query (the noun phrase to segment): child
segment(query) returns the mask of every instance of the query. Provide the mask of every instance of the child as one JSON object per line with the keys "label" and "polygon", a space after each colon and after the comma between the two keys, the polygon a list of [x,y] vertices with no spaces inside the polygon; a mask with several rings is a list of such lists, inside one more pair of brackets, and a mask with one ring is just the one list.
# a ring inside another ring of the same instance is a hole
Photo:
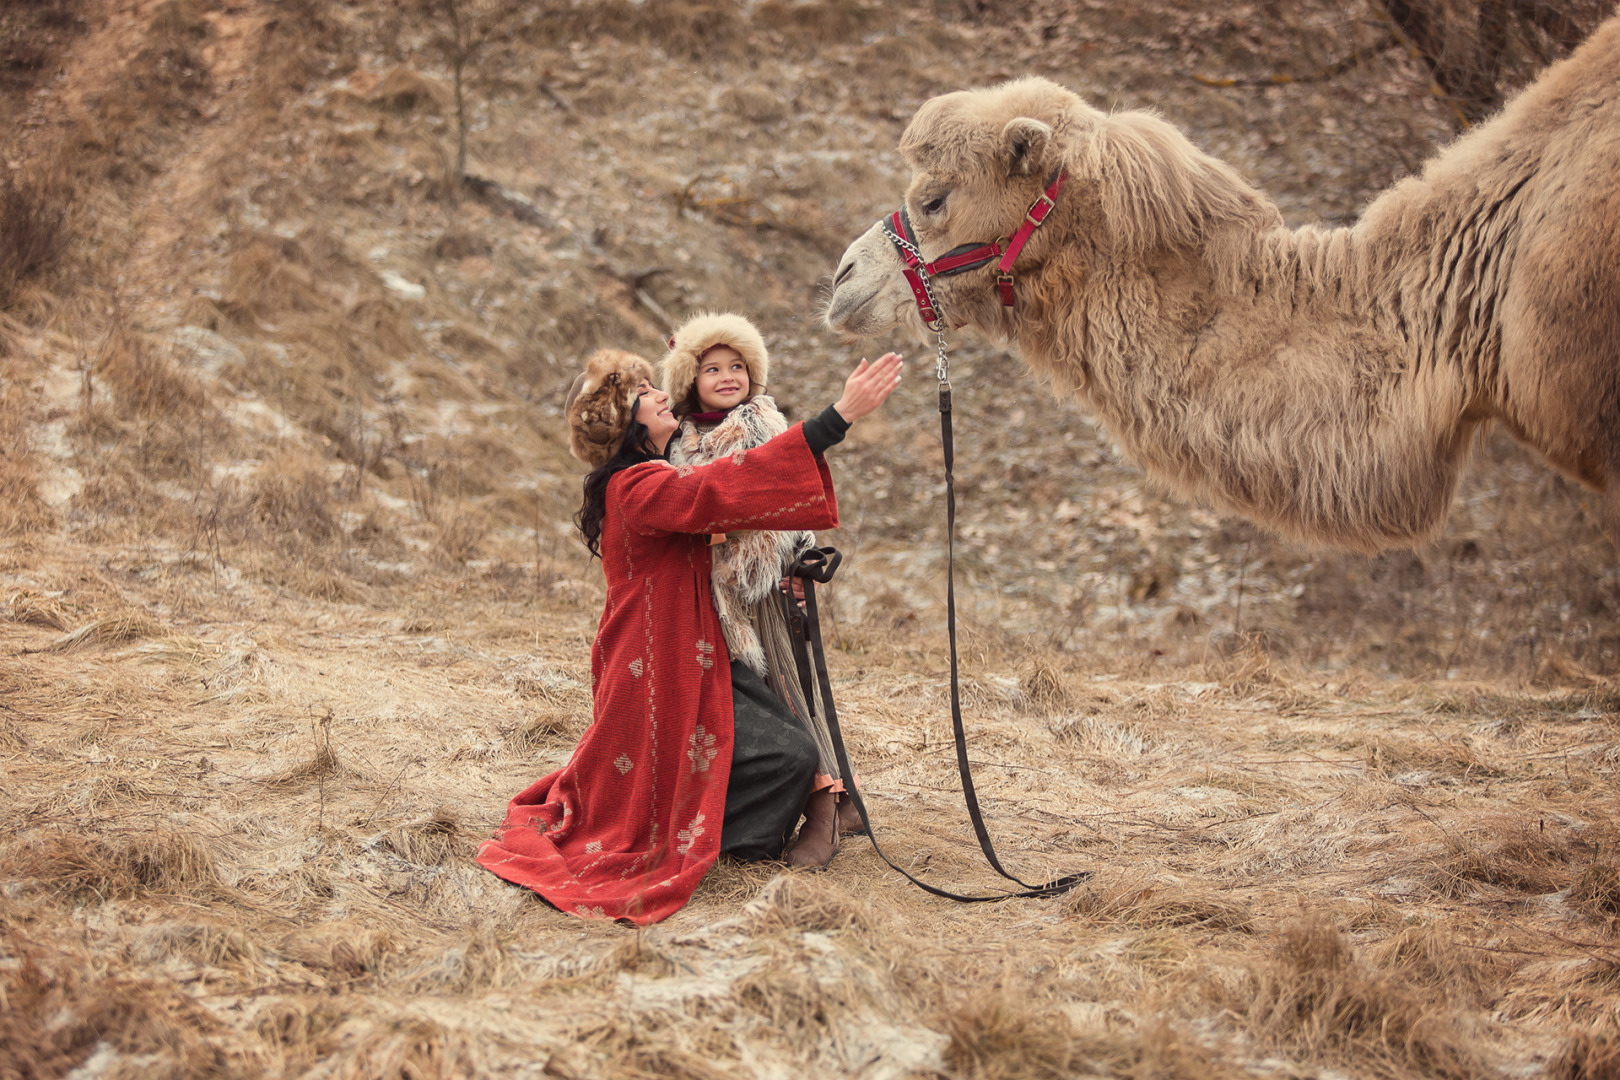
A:
{"label": "child", "polygon": [[[733,682],[741,688],[762,682],[813,735],[821,754],[820,774],[807,807],[804,826],[782,857],[793,866],[823,866],[837,850],[839,833],[858,831],[859,821],[839,775],[818,692],[808,701],[798,680],[787,625],[787,612],[780,585],[787,568],[802,551],[815,545],[812,533],[795,531],[736,531],[711,537],[711,591],[733,664]],[[768,356],[762,336],[749,320],[736,314],[698,314],[679,327],[660,366],[660,377],[680,425],[669,446],[668,459],[677,466],[704,464],[761,445],[789,426],[771,397],[767,396]],[[831,409],[826,419],[843,429],[844,419]]]}

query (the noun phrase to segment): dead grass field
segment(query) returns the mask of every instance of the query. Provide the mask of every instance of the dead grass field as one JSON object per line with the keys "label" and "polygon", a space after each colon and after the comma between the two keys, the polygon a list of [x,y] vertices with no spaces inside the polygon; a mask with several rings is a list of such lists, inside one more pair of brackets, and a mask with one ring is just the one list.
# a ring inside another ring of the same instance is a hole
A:
{"label": "dead grass field", "polygon": [[[1150,490],[1076,410],[1023,383],[1013,357],[966,339],[956,357],[966,706],[977,784],[1003,859],[1026,879],[1091,868],[1093,881],[1064,899],[956,907],[913,890],[855,838],[823,874],[721,864],[677,917],[641,932],[564,917],[471,863],[513,793],[564,761],[589,714],[589,649],[602,589],[569,524],[580,475],[556,429],[562,394],[584,350],[607,343],[655,354],[669,314],[738,305],[766,327],[783,404],[801,416],[821,407],[857,354],[817,328],[820,288],[841,246],[898,197],[895,137],[917,103],[938,90],[1039,70],[1114,106],[1155,106],[1258,180],[1295,220],[1339,221],[1447,136],[1449,120],[1404,53],[1380,51],[1326,83],[1215,90],[1190,75],[1320,66],[1377,35],[1358,8],[1246,5],[981,5],[468,3],[467,168],[521,201],[457,182],[451,63],[434,9],[359,3],[55,0],[23,20],[1,17],[0,469],[0,1079],[210,1077],[910,1078],[1617,1077],[1620,1068],[1620,572],[1582,494],[1497,436],[1485,441],[1441,543],[1372,560],[1301,551]],[[920,368],[899,399],[835,452],[847,570],[826,596],[829,657],[845,729],[886,851],[941,886],[994,889],[962,811],[949,734],[933,390]]]}
{"label": "dead grass field", "polygon": [[[1620,693],[1383,682],[1359,691],[1246,654],[1150,683],[1056,655],[993,655],[972,675],[970,749],[1003,856],[1027,876],[1093,867],[1096,881],[1064,900],[959,908],[913,891],[855,839],[823,875],[722,865],[678,917],[642,933],[562,917],[470,863],[513,791],[564,760],[586,712],[592,590],[561,597],[528,571],[437,576],[392,591],[393,606],[342,604],[219,579],[182,552],[104,550],[98,563],[27,570],[39,588],[12,591],[3,610],[4,900],[8,1053],[42,1045],[74,1064],[102,1055],[125,1075],[302,1074],[319,1063],[344,1075],[774,1076],[816,1067],[837,1075],[1291,1075],[1334,1067],[1351,1075],[1476,1076],[1578,1052],[1570,1036],[1613,1021],[1620,901],[1614,776],[1620,757]],[[972,845],[956,790],[937,641],[899,651],[881,631],[859,630],[834,655],[842,705],[883,844],[929,881],[994,887]]]}

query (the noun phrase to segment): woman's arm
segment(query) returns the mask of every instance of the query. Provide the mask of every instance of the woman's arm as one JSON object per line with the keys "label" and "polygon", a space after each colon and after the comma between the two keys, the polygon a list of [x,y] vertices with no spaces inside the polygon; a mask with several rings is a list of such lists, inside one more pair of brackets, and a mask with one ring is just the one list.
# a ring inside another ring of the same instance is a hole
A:
{"label": "woman's arm", "polygon": [[819,455],[823,454],[834,445],[842,441],[850,426],[849,422],[838,412],[835,405],[829,405],[821,414],[803,423],[804,435],[813,453]]}
{"label": "woman's arm", "polygon": [[836,499],[824,460],[811,452],[801,425],[797,425],[756,448],[741,450],[707,465],[674,467],[657,461],[625,469],[610,481],[607,505],[627,529],[646,535],[665,533],[720,533],[743,529],[818,529],[838,526]]}
{"label": "woman's arm", "polygon": [[740,529],[772,530],[836,528],[837,504],[822,452],[842,438],[849,425],[876,410],[899,384],[903,367],[901,357],[890,352],[871,365],[864,358],[846,381],[842,397],[822,417],[794,427],[756,448],[742,450],[704,466],[672,468],[655,464],[635,466],[614,477],[609,486],[609,504],[628,528],[647,535],[676,532],[718,534]]}
{"label": "woman's arm", "polygon": [[821,454],[841,441],[853,423],[876,409],[899,384],[903,362],[899,355],[891,352],[883,355],[876,363],[870,364],[863,358],[846,382],[842,396],[819,415],[804,423],[806,439],[814,453]]}

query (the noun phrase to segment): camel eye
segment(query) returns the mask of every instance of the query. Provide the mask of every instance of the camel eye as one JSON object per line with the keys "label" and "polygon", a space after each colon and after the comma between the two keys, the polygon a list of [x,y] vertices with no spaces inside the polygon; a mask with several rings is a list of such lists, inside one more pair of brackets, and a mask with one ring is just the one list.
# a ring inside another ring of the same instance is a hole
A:
{"label": "camel eye", "polygon": [[949,192],[932,197],[922,203],[920,208],[926,215],[933,215],[939,213],[944,207]]}

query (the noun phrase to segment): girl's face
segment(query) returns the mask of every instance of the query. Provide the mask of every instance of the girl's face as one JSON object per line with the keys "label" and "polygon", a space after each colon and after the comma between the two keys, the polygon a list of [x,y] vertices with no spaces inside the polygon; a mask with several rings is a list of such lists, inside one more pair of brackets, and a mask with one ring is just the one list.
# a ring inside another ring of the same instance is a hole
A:
{"label": "girl's face", "polygon": [[699,402],[707,412],[728,410],[748,397],[750,378],[747,366],[738,352],[729,346],[717,345],[706,352],[699,362],[696,387]]}
{"label": "girl's face", "polygon": [[669,405],[669,395],[654,387],[644,378],[637,386],[638,404],[634,419],[648,428],[650,440],[661,454],[679,423],[673,415]]}

